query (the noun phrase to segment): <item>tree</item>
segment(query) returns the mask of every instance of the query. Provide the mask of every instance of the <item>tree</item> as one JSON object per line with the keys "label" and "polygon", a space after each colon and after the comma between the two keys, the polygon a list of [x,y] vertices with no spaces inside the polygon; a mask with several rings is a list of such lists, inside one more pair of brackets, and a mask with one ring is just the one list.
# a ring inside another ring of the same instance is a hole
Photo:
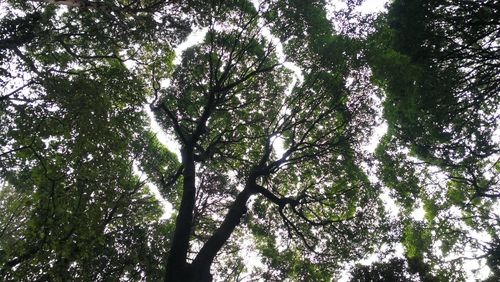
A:
{"label": "tree", "polygon": [[[377,151],[380,162],[379,177],[393,190],[393,194],[405,208],[408,215],[420,205],[425,211],[425,222],[415,222],[410,218],[402,220],[404,227],[402,240],[407,249],[407,255],[421,265],[427,260],[427,268],[438,268],[443,280],[463,279],[459,270],[464,260],[485,258],[494,255],[499,232],[498,200],[499,196],[498,135],[499,108],[498,45],[492,42],[498,39],[500,29],[493,19],[499,11],[492,1],[395,1],[390,5],[388,13],[380,21],[372,42],[373,54],[370,59],[376,82],[386,90],[384,113],[389,125],[388,133],[383,139]],[[435,252],[436,247],[441,250],[441,254]],[[456,258],[445,259],[450,255]],[[462,255],[464,251],[472,254]]]}
{"label": "tree", "polygon": [[[345,51],[345,58],[331,58],[313,50],[305,50],[300,62],[305,66],[317,63],[304,77],[304,82],[286,93],[290,80],[285,69],[278,62],[272,45],[260,33],[259,14],[252,4],[243,1],[211,10],[207,35],[203,43],[188,50],[172,76],[170,88],[157,90],[158,98],[153,107],[159,122],[164,125],[165,130],[174,135],[182,147],[182,195],[166,271],[168,281],[199,281],[210,280],[210,267],[249,209],[255,210],[247,218],[250,228],[265,238],[286,231],[294,241],[287,242],[289,251],[313,253],[317,264],[333,265],[369,248],[368,231],[375,222],[377,194],[368,181],[356,158],[363,138],[357,129],[371,124],[369,96],[361,92],[354,96],[344,82],[354,69],[348,65],[355,55],[346,47],[353,43],[346,37],[324,34],[324,42]],[[191,242],[201,247],[193,256],[190,264],[186,266]],[[282,139],[284,144],[283,152],[277,152],[272,145]],[[267,13],[278,13],[282,7],[278,5],[267,7]],[[193,233],[211,234],[206,238],[191,240]],[[318,14],[324,19],[325,31],[332,31],[324,14]],[[246,204],[253,195],[259,196],[253,205]],[[282,226],[266,222],[271,218],[282,222]],[[319,279],[328,273],[313,273]],[[296,258],[309,263],[308,256]],[[199,227],[193,226],[194,222],[206,223]],[[310,61],[314,56],[319,56],[318,61]],[[228,177],[232,173],[236,175],[235,180]],[[267,244],[275,244],[269,237]],[[208,204],[204,210],[199,207]]]}
{"label": "tree", "polygon": [[[105,0],[101,1],[9,1],[0,24],[0,70],[3,92],[0,101],[0,125],[1,131],[0,175],[5,184],[1,195],[3,233],[0,245],[1,277],[9,280],[138,280],[193,281],[238,280],[244,273],[269,280],[323,281],[333,279],[342,265],[370,254],[383,242],[390,243],[391,223],[386,220],[378,186],[369,181],[365,167],[374,161],[363,149],[376,123],[374,95],[379,92],[370,81],[370,62],[374,79],[387,89],[385,110],[390,124],[403,130],[384,139],[383,146],[390,147],[397,138],[421,148],[450,142],[436,133],[425,135],[435,121],[426,123],[426,130],[397,115],[400,111],[418,116],[405,102],[389,104],[419,77],[407,72],[405,82],[394,86],[393,64],[402,61],[414,69],[403,51],[392,45],[391,30],[380,21],[380,29],[367,39],[367,26],[354,31],[345,23],[337,29],[329,19],[326,1],[265,1],[256,4],[246,1]],[[429,231],[404,217],[403,239],[409,258],[409,267],[427,268]],[[394,160],[391,150],[379,149],[383,180],[392,187],[391,177],[399,172],[412,184],[401,191],[410,195],[420,179],[400,167],[412,160],[405,156],[389,170],[386,165]],[[143,106],[147,103],[160,126],[180,144],[180,158],[163,146],[148,126]],[[185,50],[178,65],[173,65],[173,49],[187,36],[192,25],[206,30],[203,41]],[[245,269],[243,240],[251,240],[265,267],[255,270]],[[175,210],[171,218],[160,220],[160,207],[147,186],[154,184]],[[349,19],[359,18],[354,9],[358,1],[347,1],[348,9],[335,13]],[[486,143],[476,152],[492,156],[494,144]],[[430,149],[426,159],[437,163],[441,155]],[[453,92],[446,95],[442,105],[453,108]],[[301,71],[300,76],[286,67],[285,60],[294,63]],[[475,104],[490,107],[491,94]],[[414,91],[413,102],[427,93]],[[489,126],[480,136],[491,136]],[[463,132],[452,127],[453,134]]]}
{"label": "tree", "polygon": [[[154,138],[144,133],[145,119],[142,109],[145,99],[144,85],[138,75],[124,66],[123,60],[142,56],[146,63],[145,53],[136,52],[129,47],[138,42],[145,45],[152,34],[143,30],[132,33],[121,29],[136,26],[142,26],[154,29],[152,15],[146,12],[152,7],[145,5],[127,6],[121,14],[96,13],[86,10],[70,10],[58,15],[55,7],[15,0],[4,11],[1,26],[2,95],[0,109],[2,150],[0,159],[2,180],[7,183],[6,194],[2,194],[2,211],[10,211],[1,240],[1,278],[7,280],[65,280],[70,279],[99,280],[128,277],[138,279],[146,270],[151,280],[163,276],[162,268],[158,266],[168,245],[163,242],[171,232],[171,225],[157,221],[161,211],[142,179],[133,170],[133,160],[157,151]],[[176,28],[167,26],[157,31],[173,34],[172,43],[185,33],[178,20]],[[153,59],[163,60],[172,56],[168,48]],[[12,198],[23,199],[25,205],[19,214],[18,202]],[[165,154],[157,160],[169,163],[173,158]],[[172,66],[165,63],[159,71],[164,71]],[[128,55],[120,57],[120,52],[125,52],[129,49]],[[138,13],[135,18],[127,17],[132,13]],[[175,15],[173,9],[166,19]],[[149,244],[154,237],[159,241]]]}
{"label": "tree", "polygon": [[355,282],[371,281],[369,282],[396,281],[402,282],[407,281],[421,281],[416,277],[412,275],[408,269],[408,267],[403,259],[394,258],[387,262],[379,262],[372,265],[358,265],[351,273],[351,281]]}

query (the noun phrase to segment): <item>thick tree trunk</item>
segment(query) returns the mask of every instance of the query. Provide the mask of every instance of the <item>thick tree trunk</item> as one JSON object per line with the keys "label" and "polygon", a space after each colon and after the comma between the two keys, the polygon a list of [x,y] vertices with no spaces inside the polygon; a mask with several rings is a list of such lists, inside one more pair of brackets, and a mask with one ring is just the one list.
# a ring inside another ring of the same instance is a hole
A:
{"label": "thick tree trunk", "polygon": [[195,169],[194,154],[192,149],[183,149],[181,153],[182,155],[182,162],[184,166],[183,175],[183,191],[179,213],[176,219],[176,227],[172,241],[170,252],[167,262],[165,276],[165,281],[170,282],[185,282],[183,278],[185,274],[187,253],[189,249],[189,242],[193,220],[193,213],[195,202],[195,194],[196,190],[195,175],[196,171]]}
{"label": "thick tree trunk", "polygon": [[210,273],[210,268],[216,255],[227,241],[234,230],[239,224],[241,219],[247,211],[246,204],[251,195],[255,194],[256,190],[254,187],[256,182],[253,180],[248,182],[243,191],[240,192],[231,206],[224,220],[221,225],[208,240],[203,246],[190,266],[187,281],[204,281],[212,281],[212,276]]}

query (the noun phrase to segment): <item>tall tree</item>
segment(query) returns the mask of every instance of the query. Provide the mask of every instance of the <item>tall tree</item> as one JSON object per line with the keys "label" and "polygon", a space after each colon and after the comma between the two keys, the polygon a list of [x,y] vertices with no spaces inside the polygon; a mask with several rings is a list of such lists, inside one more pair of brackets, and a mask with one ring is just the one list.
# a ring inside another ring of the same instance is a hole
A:
{"label": "tall tree", "polygon": [[351,277],[350,281],[353,282],[365,282],[363,281],[372,282],[397,281],[402,282],[420,281],[416,276],[411,274],[406,263],[404,259],[394,258],[386,262],[378,262],[368,266],[364,265],[357,265],[355,269],[350,273]]}
{"label": "tall tree", "polygon": [[[130,70],[125,67],[124,61],[142,58],[150,67],[156,60],[165,61],[160,68],[154,68],[157,73],[171,70],[172,51],[170,45],[153,49],[152,32],[162,32],[169,36],[171,42],[179,41],[189,28],[180,17],[175,26],[154,27],[166,24],[163,19],[175,17],[175,9],[157,23],[151,11],[161,11],[161,2],[153,8],[150,3],[136,3],[132,6],[121,7],[123,13],[80,9],[59,10],[57,6],[21,1],[12,1],[2,9],[0,50],[2,94],[0,104],[1,144],[0,171],[5,187],[2,191],[1,210],[6,214],[2,221],[0,271],[2,280],[22,280],[115,279],[126,277],[137,279],[145,272],[153,279],[163,276],[162,266],[158,266],[168,245],[163,242],[148,243],[151,239],[166,240],[171,228],[168,222],[159,223],[160,207],[148,191],[144,178],[139,178],[132,168],[135,161],[149,162],[147,157],[162,151],[153,137],[148,134],[142,108],[146,100],[144,84],[139,76],[142,66]],[[158,166],[176,166],[177,160],[166,154],[155,160]],[[134,50],[139,43],[150,49]]]}
{"label": "tall tree", "polygon": [[[500,216],[498,212],[499,186],[499,107],[499,76],[500,60],[497,41],[500,35],[499,23],[496,19],[500,11],[494,1],[400,1],[391,2],[388,13],[380,21],[371,46],[374,50],[371,57],[375,82],[385,89],[384,114],[390,126],[377,151],[378,158],[381,162],[379,176],[390,188],[408,215],[419,206],[425,209],[425,221],[416,223],[411,217],[402,220],[404,225],[403,242],[407,249],[407,256],[418,265],[421,273],[428,273],[433,266],[439,270],[442,280],[463,279],[462,272],[457,271],[465,260],[494,256],[498,240]],[[424,260],[431,264],[424,267]],[[441,253],[434,250],[440,248]]]}
{"label": "tall tree", "polygon": [[[281,66],[274,52],[275,47],[260,33],[267,24],[260,21],[259,13],[278,13],[282,4],[255,7],[246,1],[239,1],[231,5],[214,6],[210,9],[208,31],[204,42],[185,51],[181,64],[175,69],[169,88],[157,90],[158,99],[153,106],[156,116],[167,132],[175,136],[182,148],[182,197],[179,204],[175,230],[166,270],[166,281],[210,281],[210,268],[238,226],[248,225],[257,236],[268,242],[264,247],[274,249],[274,256],[289,256],[289,252],[297,252],[305,254],[296,258],[316,269],[312,261],[321,268],[309,273],[291,274],[304,279],[325,279],[336,264],[362,254],[371,247],[369,230],[376,224],[377,194],[359,165],[359,147],[365,136],[358,129],[371,126],[370,97],[363,92],[353,93],[345,81],[353,70],[349,65],[355,55],[349,48],[350,40],[341,36],[324,34],[323,40],[345,52],[342,58],[318,58],[318,67],[311,67],[314,62],[305,60],[299,62],[308,69],[301,84],[291,85],[290,73]],[[289,239],[284,239],[289,250],[284,253],[278,252],[273,236],[282,233],[288,234]],[[319,14],[326,31],[334,32],[324,14]],[[302,55],[313,57],[321,50],[306,50]],[[283,150],[277,151],[275,143],[283,141]],[[251,196],[258,196],[253,203],[248,204]],[[193,233],[204,234],[201,238],[193,237]],[[305,15],[310,19],[319,15]]]}

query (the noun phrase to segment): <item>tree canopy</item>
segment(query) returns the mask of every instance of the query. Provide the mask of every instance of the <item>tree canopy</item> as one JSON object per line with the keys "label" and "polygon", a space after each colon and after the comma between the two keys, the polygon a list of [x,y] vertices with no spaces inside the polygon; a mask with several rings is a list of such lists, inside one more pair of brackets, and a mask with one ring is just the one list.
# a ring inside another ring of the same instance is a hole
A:
{"label": "tree canopy", "polygon": [[[499,136],[499,7],[492,1],[391,1],[386,13],[365,15],[356,10],[362,1],[290,0],[247,1],[107,0],[98,1],[8,0],[0,4],[0,275],[5,281],[258,281],[329,281],[338,279],[342,270],[374,254],[386,262],[353,267],[351,281],[461,281],[471,274],[463,267],[470,259],[489,267],[491,282],[500,275]],[[149,116],[181,147],[178,155],[156,135]],[[383,118],[389,127],[373,154],[367,149]],[[175,51],[194,29],[202,30],[202,39],[181,53]],[[425,210],[423,220],[410,216],[418,209]],[[391,255],[399,246],[404,250],[400,258]],[[172,205],[172,213],[165,215],[165,201]],[[394,208],[383,200],[386,196],[394,200]],[[390,215],[390,209],[398,209],[397,217]]]}
{"label": "tree canopy", "polygon": [[[426,260],[427,266],[417,267],[422,274],[433,268],[442,270],[457,269],[455,273],[448,271],[441,272],[442,279],[462,279],[461,264],[463,258],[497,257],[499,238],[499,154],[499,71],[498,42],[500,26],[493,18],[500,12],[492,1],[394,1],[380,28],[373,36],[372,68],[376,83],[386,89],[384,112],[389,128],[376,152],[380,163],[379,175],[385,184],[394,189],[394,195],[408,212],[420,206],[425,210],[425,221],[416,223],[409,219],[403,219],[404,230],[403,240],[409,259],[420,265]],[[499,267],[491,265],[492,270]]]}

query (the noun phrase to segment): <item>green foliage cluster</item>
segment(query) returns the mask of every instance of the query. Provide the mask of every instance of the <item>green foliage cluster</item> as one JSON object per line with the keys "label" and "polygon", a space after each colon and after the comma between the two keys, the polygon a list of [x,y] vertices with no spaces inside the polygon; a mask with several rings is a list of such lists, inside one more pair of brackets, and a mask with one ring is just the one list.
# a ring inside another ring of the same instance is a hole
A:
{"label": "green foliage cluster", "polygon": [[[499,12],[493,1],[407,1],[401,0],[392,2],[386,15],[378,19],[376,32],[372,34],[368,44],[372,47],[368,56],[372,66],[374,81],[385,90],[384,111],[389,127],[376,152],[379,163],[379,178],[392,189],[392,193],[408,215],[421,206],[425,212],[424,222],[416,222],[411,216],[401,220],[405,231],[402,235],[409,259],[418,255],[422,272],[429,272],[434,267],[434,279],[446,281],[464,279],[461,269],[462,258],[466,257],[470,259],[494,256],[499,230],[498,198],[500,198],[498,160],[499,144],[498,135],[499,109],[499,67],[498,46],[494,42],[499,36],[498,24],[491,17]],[[415,226],[420,230],[417,237],[413,231]],[[446,259],[447,256],[458,256],[458,259]],[[465,252],[472,254],[458,255]]]}
{"label": "green foliage cluster", "polygon": [[[334,9],[328,0],[209,1],[145,0],[76,1],[76,7],[66,7],[63,1],[10,1],[0,4],[0,251],[0,279],[7,281],[238,281],[256,279],[275,281],[330,281],[338,278],[341,268],[384,248],[404,247],[404,258],[391,258],[366,266],[357,265],[351,272],[352,281],[463,281],[466,276],[462,265],[467,258],[481,261],[491,269],[491,282],[499,276],[499,146],[498,142],[499,98],[498,6],[493,1],[393,0],[381,15],[361,15],[355,9],[363,1],[345,0],[346,8]],[[382,99],[383,115],[389,128],[373,155],[364,149],[378,124],[377,99]],[[181,146],[179,156],[168,149],[151,129],[147,111],[151,111],[160,127]],[[204,31],[203,40],[184,51],[178,64],[174,64],[175,49],[195,27]],[[380,195],[387,189],[399,208],[398,218],[390,218]],[[254,269],[246,265],[251,255],[263,263]],[[164,217],[163,200],[172,206],[172,213]],[[417,208],[425,211],[423,220],[411,216]],[[470,255],[456,257],[467,250]],[[157,188],[161,199],[153,195]]]}

